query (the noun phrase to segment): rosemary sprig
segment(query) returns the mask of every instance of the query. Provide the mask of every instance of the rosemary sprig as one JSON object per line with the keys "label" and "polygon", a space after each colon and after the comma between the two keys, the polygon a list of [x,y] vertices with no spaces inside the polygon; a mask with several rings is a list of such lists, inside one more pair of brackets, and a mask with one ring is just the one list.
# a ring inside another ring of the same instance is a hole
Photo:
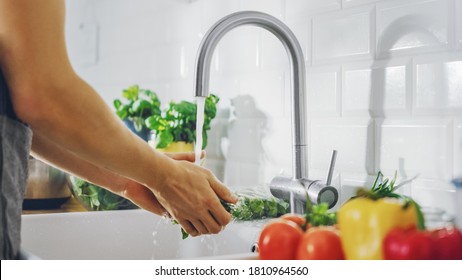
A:
{"label": "rosemary sprig", "polygon": [[393,178],[391,181],[387,178],[383,179],[383,173],[379,171],[373,185],[371,189],[361,188],[357,191],[357,197],[367,197],[374,200],[387,197],[398,198],[402,198],[403,196],[394,192],[401,186],[395,186],[397,177],[397,173],[396,171]]}
{"label": "rosemary sprig", "polygon": [[[395,185],[397,177],[397,173],[396,170],[394,176],[391,181],[387,178],[383,179],[383,173],[379,171],[373,185],[371,189],[362,188],[358,189],[356,197],[366,197],[375,200],[388,197],[393,198],[402,199],[404,202],[403,209],[407,209],[408,207],[413,206],[416,212],[417,222],[417,228],[420,230],[425,230],[425,220],[419,204],[410,197],[405,195],[401,195],[394,192],[406,183]],[[416,177],[406,182],[407,183],[411,182]]]}

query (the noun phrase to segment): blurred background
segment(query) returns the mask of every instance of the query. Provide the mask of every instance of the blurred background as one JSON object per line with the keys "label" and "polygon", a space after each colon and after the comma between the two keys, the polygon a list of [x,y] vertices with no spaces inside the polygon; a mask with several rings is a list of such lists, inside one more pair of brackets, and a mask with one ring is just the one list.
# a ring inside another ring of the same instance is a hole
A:
{"label": "blurred background", "polygon": [[[462,0],[232,0],[93,0],[77,1],[67,0],[67,44],[72,63],[78,74],[97,90],[111,108],[114,99],[119,98],[123,89],[134,84],[155,91],[163,102],[186,100],[193,101],[194,62],[200,41],[212,24],[227,14],[243,10],[256,10],[268,13],[285,22],[298,37],[306,58],[309,150],[309,165],[311,178],[325,180],[332,150],[339,151],[333,184],[339,190],[341,203],[352,196],[357,186],[370,186],[379,170],[391,178],[396,170],[401,181],[419,175],[401,190],[425,206],[439,206],[452,214],[455,210],[455,190],[449,181],[462,175]],[[206,165],[232,189],[265,185],[277,174],[291,175],[290,69],[287,55],[281,43],[269,32],[255,27],[242,27],[232,31],[223,38],[215,51],[211,76],[211,91],[220,97],[218,114],[209,133]]]}

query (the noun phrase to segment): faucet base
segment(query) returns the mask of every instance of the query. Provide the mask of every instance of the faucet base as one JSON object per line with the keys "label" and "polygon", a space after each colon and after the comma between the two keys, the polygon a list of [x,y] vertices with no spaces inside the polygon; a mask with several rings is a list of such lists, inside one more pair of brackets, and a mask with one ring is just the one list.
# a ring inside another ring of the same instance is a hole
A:
{"label": "faucet base", "polygon": [[299,214],[305,214],[307,197],[311,200],[309,201],[314,204],[327,203],[329,209],[335,206],[338,200],[338,192],[336,188],[327,185],[318,180],[298,179],[289,178],[287,177],[278,176],[273,178],[270,184],[270,192],[276,197],[290,202],[291,208],[291,212]]}

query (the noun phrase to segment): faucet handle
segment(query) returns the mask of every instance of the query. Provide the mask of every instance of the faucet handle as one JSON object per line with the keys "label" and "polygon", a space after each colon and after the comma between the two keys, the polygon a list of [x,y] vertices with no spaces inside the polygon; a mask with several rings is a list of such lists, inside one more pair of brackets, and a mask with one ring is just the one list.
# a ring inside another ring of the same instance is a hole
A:
{"label": "faucet handle", "polygon": [[328,176],[326,181],[326,185],[329,186],[331,185],[332,177],[333,177],[333,173],[335,165],[337,154],[337,150],[333,150],[333,151],[329,168],[328,172]]}

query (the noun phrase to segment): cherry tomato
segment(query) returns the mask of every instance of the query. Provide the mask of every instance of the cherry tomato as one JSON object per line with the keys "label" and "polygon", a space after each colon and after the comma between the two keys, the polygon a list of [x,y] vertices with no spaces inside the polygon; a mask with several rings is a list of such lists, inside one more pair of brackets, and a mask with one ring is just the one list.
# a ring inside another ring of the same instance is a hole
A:
{"label": "cherry tomato", "polygon": [[301,260],[341,260],[345,259],[339,234],[339,231],[332,227],[313,227],[304,233],[301,241],[296,255],[296,259]]}
{"label": "cherry tomato", "polygon": [[292,221],[299,225],[302,229],[303,229],[306,223],[306,221],[305,217],[301,215],[293,214],[287,213],[289,214],[284,214],[284,215],[280,217],[282,219]]}
{"label": "cherry tomato", "polygon": [[272,222],[271,222],[264,227],[260,235],[258,244],[260,260],[285,260],[294,259],[303,232],[297,224],[291,221],[282,219],[278,219]]}

